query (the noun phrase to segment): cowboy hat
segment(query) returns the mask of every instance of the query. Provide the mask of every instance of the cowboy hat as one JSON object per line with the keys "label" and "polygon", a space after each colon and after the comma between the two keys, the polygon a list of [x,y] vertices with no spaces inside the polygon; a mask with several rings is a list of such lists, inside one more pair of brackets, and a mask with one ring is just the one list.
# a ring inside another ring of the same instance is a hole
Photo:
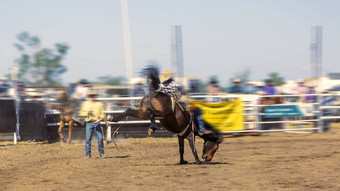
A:
{"label": "cowboy hat", "polygon": [[238,78],[236,78],[232,81],[235,83],[240,83],[242,81]]}
{"label": "cowboy hat", "polygon": [[169,79],[173,76],[174,73],[169,70],[164,70],[160,76],[160,80],[163,81],[165,81]]}
{"label": "cowboy hat", "polygon": [[258,95],[266,95],[267,93],[263,91],[259,91],[255,93]]}
{"label": "cowboy hat", "polygon": [[298,78],[297,83],[303,83],[306,82],[302,79],[299,79]]}
{"label": "cowboy hat", "polygon": [[43,97],[44,95],[44,93],[40,92],[35,91],[31,92],[26,92],[26,96],[33,97]]}
{"label": "cowboy hat", "polygon": [[331,92],[327,89],[324,89],[320,92],[323,93],[328,93]]}
{"label": "cowboy hat", "polygon": [[95,96],[99,94],[94,90],[89,90],[88,94],[86,95],[91,96]]}

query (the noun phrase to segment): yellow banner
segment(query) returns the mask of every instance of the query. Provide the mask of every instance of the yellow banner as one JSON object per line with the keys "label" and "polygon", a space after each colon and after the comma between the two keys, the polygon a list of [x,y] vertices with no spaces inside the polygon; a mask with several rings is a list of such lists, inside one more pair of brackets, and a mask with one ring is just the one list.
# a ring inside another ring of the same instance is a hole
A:
{"label": "yellow banner", "polygon": [[234,100],[233,100],[221,103],[207,103],[198,101],[194,101],[193,103],[202,110],[202,115],[205,122],[206,122],[214,128],[214,130],[221,131],[231,131],[244,130],[244,120],[243,103],[241,99],[236,99]]}

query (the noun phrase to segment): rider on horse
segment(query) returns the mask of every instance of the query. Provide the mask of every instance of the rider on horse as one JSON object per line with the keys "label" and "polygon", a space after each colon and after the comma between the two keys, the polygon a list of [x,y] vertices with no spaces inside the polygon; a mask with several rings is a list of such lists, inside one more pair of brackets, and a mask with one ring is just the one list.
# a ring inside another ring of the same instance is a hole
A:
{"label": "rider on horse", "polygon": [[[173,75],[174,73],[169,70],[165,70],[160,76],[161,83],[159,88],[157,91],[163,92],[169,94],[174,100],[174,102],[179,102],[179,104],[185,107],[186,107],[189,98],[185,95],[183,100],[182,97],[184,93],[184,89],[182,85],[178,83],[173,79]],[[201,109],[197,107],[192,104],[190,104],[190,109],[192,112],[194,116],[195,123],[197,124],[199,134],[210,134],[213,132],[211,131],[206,129],[205,126],[202,116],[202,114]],[[155,123],[154,124],[152,119],[151,118],[151,123],[149,131],[153,132],[157,129],[157,125]],[[151,115],[152,117],[152,112]]]}
{"label": "rider on horse", "polygon": [[174,73],[169,70],[165,70],[160,76],[160,78],[161,82],[160,87],[157,91],[161,91],[165,93],[169,94],[177,101],[179,101],[183,95],[184,89],[182,85],[178,83],[173,79],[173,75]]}
{"label": "rider on horse", "polygon": [[[181,98],[183,94],[184,90],[183,86],[179,83],[175,81],[173,77],[174,73],[169,70],[164,70],[160,77],[159,77],[161,82],[159,85],[159,89],[156,90],[156,91],[165,93],[171,96],[171,98],[173,101],[172,105],[173,104],[175,104],[175,102],[179,102],[182,104]],[[150,120],[151,122],[149,130],[148,129],[149,134],[152,134],[158,127],[156,124],[154,117],[154,115],[150,110],[149,112]]]}

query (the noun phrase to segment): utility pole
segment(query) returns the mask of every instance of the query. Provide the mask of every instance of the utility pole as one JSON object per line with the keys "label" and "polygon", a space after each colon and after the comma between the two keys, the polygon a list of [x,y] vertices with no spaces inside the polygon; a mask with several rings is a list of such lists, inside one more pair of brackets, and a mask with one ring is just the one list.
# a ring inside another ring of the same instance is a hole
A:
{"label": "utility pole", "polygon": [[125,57],[126,75],[128,82],[133,76],[132,57],[131,49],[130,34],[129,20],[128,11],[128,0],[121,0],[122,19],[123,29],[123,38]]}
{"label": "utility pole", "polygon": [[176,74],[177,77],[184,77],[183,64],[183,52],[182,43],[183,45],[182,36],[182,28],[180,25],[176,25],[171,27],[171,60],[172,70],[177,73]]}

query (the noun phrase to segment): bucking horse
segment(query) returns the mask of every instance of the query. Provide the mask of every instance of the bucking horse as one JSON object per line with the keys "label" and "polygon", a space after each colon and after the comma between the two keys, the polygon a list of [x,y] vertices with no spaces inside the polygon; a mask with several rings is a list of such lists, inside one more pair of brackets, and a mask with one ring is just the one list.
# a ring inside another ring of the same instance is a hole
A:
{"label": "bucking horse", "polygon": [[204,139],[203,152],[202,158],[207,162],[212,160],[213,157],[223,139],[222,135],[217,132],[213,132],[212,134],[207,134],[199,135],[194,120],[193,114],[181,103],[173,99],[170,94],[159,91],[160,83],[158,70],[153,68],[149,68],[147,74],[149,89],[149,93],[143,97],[139,105],[138,109],[129,108],[121,114],[113,116],[112,121],[118,122],[127,116],[131,116],[146,120],[150,119],[151,123],[151,127],[148,132],[149,136],[156,130],[155,119],[158,119],[163,127],[172,132],[178,135],[180,158],[180,164],[187,164],[188,162],[184,160],[183,156],[184,152],[184,139],[188,139],[193,154],[197,165],[202,163],[199,158],[195,146],[195,136],[197,135],[203,139]]}

